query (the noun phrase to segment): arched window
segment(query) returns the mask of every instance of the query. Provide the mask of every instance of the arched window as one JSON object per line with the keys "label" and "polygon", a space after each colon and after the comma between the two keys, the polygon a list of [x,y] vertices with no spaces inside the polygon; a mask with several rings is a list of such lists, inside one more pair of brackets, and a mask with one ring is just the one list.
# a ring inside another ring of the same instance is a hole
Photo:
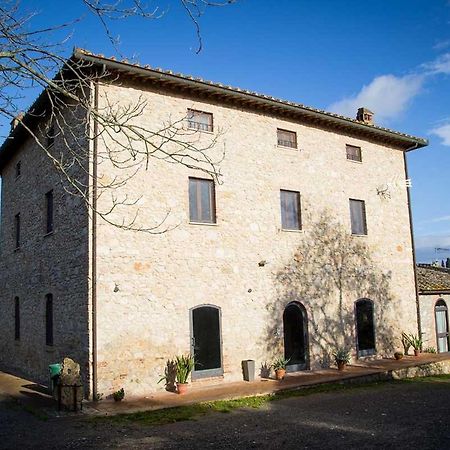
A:
{"label": "arched window", "polygon": [[191,309],[191,351],[194,356],[195,362],[194,370],[192,374],[193,378],[198,378],[212,376],[218,376],[223,374],[222,357],[221,324],[221,309],[213,305],[202,305]]}
{"label": "arched window", "polygon": [[448,309],[446,304],[443,299],[439,299],[435,305],[435,319],[436,325],[437,347],[439,353],[450,351],[449,350],[449,339],[448,316]]}
{"label": "arched window", "polygon": [[46,297],[46,312],[45,316],[46,324],[46,345],[51,346],[53,345],[53,298],[52,294],[47,294]]}
{"label": "arched window", "polygon": [[20,302],[19,297],[15,297],[14,302],[14,306],[15,310],[14,314],[15,318],[15,340],[20,340]]}
{"label": "arched window", "polygon": [[368,299],[361,299],[355,302],[356,329],[357,333],[357,346],[358,356],[366,356],[375,354],[375,338],[374,315],[374,311],[373,302]]}

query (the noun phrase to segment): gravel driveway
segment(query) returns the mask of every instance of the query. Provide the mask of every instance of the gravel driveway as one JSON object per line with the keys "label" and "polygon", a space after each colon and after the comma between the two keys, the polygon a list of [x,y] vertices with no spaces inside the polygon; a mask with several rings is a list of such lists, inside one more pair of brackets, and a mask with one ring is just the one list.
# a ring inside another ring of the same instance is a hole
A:
{"label": "gravel driveway", "polygon": [[253,410],[237,410],[230,413],[212,413],[192,421],[156,426],[146,426],[135,423],[124,426],[107,421],[95,422],[91,419],[78,417],[52,418],[45,421],[13,404],[0,400],[0,448],[4,449],[125,448],[173,449],[178,448],[257,449],[327,449],[371,448],[386,449],[450,449],[450,379],[446,380],[384,383],[380,385],[286,399],[270,403],[267,407]]}

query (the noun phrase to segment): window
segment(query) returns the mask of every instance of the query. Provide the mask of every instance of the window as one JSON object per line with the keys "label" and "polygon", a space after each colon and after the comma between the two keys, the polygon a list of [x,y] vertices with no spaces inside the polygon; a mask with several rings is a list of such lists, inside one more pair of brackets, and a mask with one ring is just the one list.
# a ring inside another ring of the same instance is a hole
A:
{"label": "window", "polygon": [[449,337],[448,316],[448,312],[446,303],[443,299],[439,299],[435,305],[435,321],[436,325],[437,345],[438,352],[440,353],[449,351]]}
{"label": "window", "polygon": [[346,151],[347,159],[350,160],[355,161],[362,162],[361,148],[356,146],[350,145],[346,145]]}
{"label": "window", "polygon": [[189,178],[189,198],[190,220],[192,222],[207,223],[216,223],[215,200],[215,195],[214,182],[210,180],[194,178]]}
{"label": "window", "polygon": [[53,190],[51,190],[45,194],[46,200],[46,232],[47,234],[52,232],[53,230]]}
{"label": "window", "polygon": [[21,173],[21,161],[17,162],[17,163],[15,167],[15,178],[16,178],[20,177]]}
{"label": "window", "polygon": [[15,313],[15,330],[14,337],[15,335],[15,340],[20,340],[20,302],[19,297],[15,297],[14,301]]}
{"label": "window", "polygon": [[281,190],[280,193],[281,209],[282,229],[289,230],[301,230],[301,215],[300,194],[299,192],[293,191]]}
{"label": "window", "polygon": [[52,294],[47,294],[46,297],[46,309],[45,313],[46,329],[46,345],[51,346],[53,345],[53,298]]}
{"label": "window", "polygon": [[20,238],[20,232],[21,224],[20,217],[20,213],[19,213],[15,215],[15,247],[16,249],[19,248],[21,243]]}
{"label": "window", "polygon": [[281,129],[277,129],[277,141],[279,146],[281,146],[293,148],[297,148],[297,137],[296,132],[289,131]]}
{"label": "window", "polygon": [[361,200],[349,199],[350,204],[351,226],[351,231],[353,235],[367,235],[366,215],[365,206],[365,202]]}
{"label": "window", "polygon": [[188,123],[188,127],[192,129],[203,131],[207,131],[212,132],[213,130],[213,114],[195,110],[188,109],[187,115]]}

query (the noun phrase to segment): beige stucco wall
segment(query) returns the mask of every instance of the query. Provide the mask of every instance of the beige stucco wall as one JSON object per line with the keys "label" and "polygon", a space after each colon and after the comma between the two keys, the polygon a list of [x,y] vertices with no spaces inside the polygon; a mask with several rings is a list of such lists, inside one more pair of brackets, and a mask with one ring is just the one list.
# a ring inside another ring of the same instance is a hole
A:
{"label": "beige stucco wall", "polygon": [[[2,368],[16,373],[20,373],[39,381],[48,382],[48,364],[59,362],[67,355],[80,363],[85,381],[89,379],[88,281],[88,215],[82,199],[66,193],[67,184],[56,170],[50,159],[33,139],[29,138],[22,144],[2,171],[0,253],[0,328],[2,336],[0,343],[0,364]],[[45,307],[47,293],[53,294],[54,346],[46,346]],[[45,194],[53,189],[54,202],[54,232],[46,235],[46,211]],[[20,298],[20,340],[15,340],[14,300],[16,296]],[[14,217],[18,212],[21,218],[21,247],[15,250]],[[56,137],[52,153],[58,157],[62,154],[68,155],[60,137]],[[75,163],[69,171],[86,185],[87,179],[86,174]],[[19,178],[14,175],[17,161],[21,161],[21,174]]]}
{"label": "beige stucco wall", "polygon": [[[391,199],[383,198],[377,194],[377,186],[404,180],[403,152],[370,142],[261,114],[123,86],[101,88],[100,105],[106,91],[110,102],[135,102],[140,94],[148,103],[138,121],[145,127],[158,127],[170,120],[182,119],[189,107],[213,113],[215,128],[222,131],[217,148],[225,150],[225,158],[221,164],[222,184],[216,186],[217,225],[189,225],[188,177],[199,173],[191,169],[151,159],[148,171],[140,170],[121,191],[132,198],[139,192],[139,223],[145,226],[155,224],[171,210],[166,224],[176,227],[169,232],[157,235],[122,231],[100,220],[97,228],[98,314],[98,391],[107,395],[123,386],[129,394],[141,395],[164,387],[157,384],[167,359],[190,350],[190,309],[201,304],[212,304],[221,308],[224,381],[241,380],[241,360],[256,359],[257,367],[282,349],[282,317],[284,305],[291,300],[301,301],[311,319],[316,299],[295,297],[295,292],[280,299],[280,287],[275,275],[291,261],[296,248],[311,236],[313,226],[325,209],[350,232],[349,197],[366,201],[368,236],[352,238],[368,245],[374,261],[373,271],[389,278],[388,301],[380,301],[373,290],[366,293],[364,287],[356,286],[351,293],[343,293],[344,310],[352,317],[354,301],[367,295],[374,301],[376,318],[392,334],[385,339],[377,332],[378,356],[400,347],[400,332],[417,332],[413,266],[406,189],[404,185],[391,189]],[[302,197],[303,232],[281,231],[279,189],[299,190]],[[277,147],[276,127],[297,131],[299,150]],[[346,144],[362,146],[363,163],[356,163],[346,160]],[[316,310],[317,331],[310,325],[309,333],[327,338],[327,317],[319,317]],[[323,358],[323,349],[310,341],[311,367],[318,368]],[[337,314],[338,295],[324,305],[330,318]],[[104,160],[99,166],[99,173],[111,179],[116,172]],[[354,324],[348,322],[348,338],[355,352]],[[110,141],[100,145],[99,153],[116,145]],[[108,209],[108,194],[100,199],[100,208]],[[207,133],[199,133],[200,142],[207,142],[212,136]],[[258,265],[262,259],[268,262],[263,268]],[[320,270],[316,282],[320,284]],[[120,220],[121,210],[115,218]]]}
{"label": "beige stucco wall", "polygon": [[436,324],[435,315],[435,307],[436,303],[439,299],[443,299],[446,303],[448,308],[450,304],[450,295],[444,295],[430,294],[426,295],[422,294],[419,297],[420,311],[423,345],[424,348],[432,347],[437,350]]}

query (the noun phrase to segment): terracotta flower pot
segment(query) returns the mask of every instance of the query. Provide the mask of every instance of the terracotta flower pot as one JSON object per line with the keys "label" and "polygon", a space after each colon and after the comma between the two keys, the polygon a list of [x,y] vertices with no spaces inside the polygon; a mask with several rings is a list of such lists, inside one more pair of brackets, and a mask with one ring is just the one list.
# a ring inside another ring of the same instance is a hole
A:
{"label": "terracotta flower pot", "polygon": [[346,365],[347,364],[343,361],[338,361],[337,363],[338,369],[339,371],[343,371],[345,369]]}
{"label": "terracotta flower pot", "polygon": [[418,349],[414,349],[414,354],[416,357],[420,355],[420,350]]}
{"label": "terracotta flower pot", "polygon": [[275,371],[276,375],[276,379],[279,380],[283,380],[285,376],[286,372],[286,370],[284,369],[278,369]]}
{"label": "terracotta flower pot", "polygon": [[183,395],[186,394],[188,387],[188,383],[177,383],[177,392],[179,395]]}

